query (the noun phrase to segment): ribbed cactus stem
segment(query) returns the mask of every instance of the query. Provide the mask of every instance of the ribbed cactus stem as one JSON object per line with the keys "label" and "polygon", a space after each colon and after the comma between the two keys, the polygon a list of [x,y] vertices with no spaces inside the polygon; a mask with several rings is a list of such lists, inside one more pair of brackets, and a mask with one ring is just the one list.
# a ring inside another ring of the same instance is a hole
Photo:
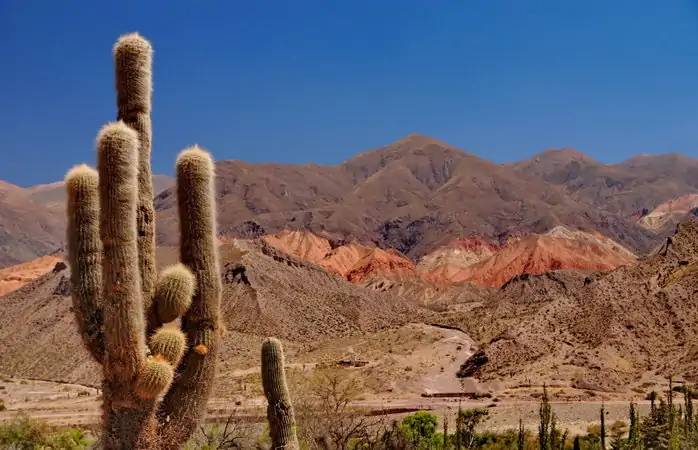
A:
{"label": "ribbed cactus stem", "polygon": [[261,372],[264,392],[268,402],[267,415],[273,449],[299,449],[296,433],[294,414],[285,376],[283,350],[280,341],[274,338],[267,338],[262,346],[261,359]]}
{"label": "ribbed cactus stem", "polygon": [[153,51],[150,42],[134,32],[120,37],[114,47],[114,56],[117,99],[117,119],[122,121],[137,132],[139,144],[138,149],[138,199],[137,218],[139,267],[143,300],[148,323],[148,335],[161,325],[151,305],[157,277],[155,263],[155,242],[154,237],[155,217],[153,201],[153,191],[151,165],[152,126],[150,117],[152,93],[152,57]]}
{"label": "ribbed cactus stem", "polygon": [[102,288],[102,244],[99,234],[99,183],[97,171],[83,164],[75,167],[68,172],[65,177],[68,200],[68,216],[67,237],[69,252],[69,262],[71,269],[72,301],[77,322],[85,345],[97,362],[102,363],[104,359],[105,347],[103,327],[103,317],[100,303]]}
{"label": "ribbed cactus stem", "polygon": [[[215,177],[213,161],[209,153],[196,146],[181,151],[176,163],[177,189],[180,229],[180,260],[195,275],[197,283],[194,296],[190,307],[182,318],[181,325],[190,346],[178,369],[179,380],[166,395],[160,413],[162,418],[168,419],[164,427],[164,436],[176,442],[186,438],[196,429],[198,418],[204,415],[206,410],[206,400],[212,392],[220,337],[218,326],[220,322],[220,300],[222,289],[216,241],[215,190]],[[202,351],[202,345],[206,347],[206,352]]]}
{"label": "ribbed cactus stem", "polygon": [[108,353],[105,368],[108,378],[128,382],[136,375],[144,363],[145,349],[145,328],[140,283],[136,220],[138,185],[137,181],[138,135],[120,120],[104,126],[98,135],[98,166],[100,181],[100,234],[103,245],[103,278],[105,334]]}

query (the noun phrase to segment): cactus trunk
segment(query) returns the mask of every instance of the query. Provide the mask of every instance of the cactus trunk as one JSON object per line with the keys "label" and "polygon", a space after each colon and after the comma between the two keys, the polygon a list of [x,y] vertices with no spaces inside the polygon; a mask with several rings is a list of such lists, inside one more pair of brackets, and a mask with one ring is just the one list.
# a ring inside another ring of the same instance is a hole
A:
{"label": "cactus trunk", "polygon": [[[165,424],[164,435],[168,442],[176,442],[190,436],[196,428],[198,418],[205,413],[206,401],[212,390],[219,344],[220,298],[222,289],[219,271],[219,264],[215,241],[216,231],[214,200],[214,170],[213,163],[207,153],[197,147],[193,147],[182,152],[177,161],[177,182],[181,236],[180,243],[180,260],[195,274],[197,285],[192,304],[182,318],[182,328],[191,347],[178,367],[178,375],[187,383],[178,383],[167,393],[160,412]],[[200,351],[201,346],[206,348],[205,352]]]}
{"label": "cactus trunk", "polygon": [[272,443],[272,450],[282,449],[297,450],[299,447],[296,434],[294,413],[286,381],[284,370],[284,357],[281,342],[273,338],[269,338],[262,344],[261,369],[264,392],[268,402],[267,415]]}

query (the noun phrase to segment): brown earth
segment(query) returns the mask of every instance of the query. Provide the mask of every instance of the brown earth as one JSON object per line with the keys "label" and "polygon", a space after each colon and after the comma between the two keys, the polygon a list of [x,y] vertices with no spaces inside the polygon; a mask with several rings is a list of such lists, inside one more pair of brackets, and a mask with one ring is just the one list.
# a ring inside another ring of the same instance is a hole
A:
{"label": "brown earth", "polygon": [[[566,186],[559,186],[543,179],[539,173],[510,165],[496,164],[465,152],[434,138],[413,134],[390,145],[360,154],[337,166],[264,164],[254,164],[230,160],[216,163],[220,232],[225,235],[254,238],[290,229],[307,230],[330,241],[333,247],[349,242],[394,249],[412,258],[418,258],[456,239],[478,235],[496,244],[503,243],[511,236],[546,232],[558,225],[597,231],[635,250],[646,251],[658,242],[654,233],[639,226],[630,218],[591,205],[573,196]],[[158,241],[164,245],[175,245],[177,236],[176,193],[171,187],[156,198],[159,222]],[[662,201],[672,197],[672,190]]]}
{"label": "brown earth", "polygon": [[696,209],[698,206],[698,194],[688,194],[678,198],[669,200],[659,205],[653,210],[639,218],[639,224],[646,228],[661,234],[665,234],[673,232],[677,224],[688,217],[696,215]]}
{"label": "brown earth", "polygon": [[[47,184],[24,188],[0,181],[0,268],[31,261],[41,256],[47,255],[60,250],[65,242],[65,203],[66,195],[63,181]],[[173,178],[163,175],[153,175],[154,189],[160,190],[172,186]]]}
{"label": "brown earth", "polygon": [[435,270],[450,282],[471,282],[478,285],[498,287],[521,274],[535,275],[561,269],[600,270],[610,270],[623,265],[632,264],[636,261],[633,256],[616,251],[606,246],[594,242],[549,235],[534,235],[524,237],[515,243],[508,245],[488,258],[474,264],[460,268],[453,266],[439,267]]}
{"label": "brown earth", "polygon": [[473,309],[466,315],[454,313],[450,322],[461,327],[485,345],[462,366],[461,374],[488,380],[504,378],[512,381],[530,379],[561,382],[588,389],[611,390],[637,383],[647,374],[698,381],[698,367],[695,363],[698,311],[696,292],[698,221],[680,223],[677,233],[645,260],[605,273],[587,275],[573,271],[531,276],[520,276],[505,284],[486,304]]}
{"label": "brown earth", "polygon": [[64,223],[65,219],[63,215],[55,213],[40,203],[30,198],[24,188],[0,181],[0,268],[5,267],[32,260],[55,251],[60,247],[63,240]]}
{"label": "brown earth", "polygon": [[20,288],[29,282],[53,270],[57,264],[62,262],[61,258],[51,255],[47,255],[32,261],[8,267],[0,270],[0,297]]}
{"label": "brown earth", "polygon": [[[573,198],[606,212],[623,217],[630,217],[638,211],[651,211],[665,201],[691,193],[698,193],[698,160],[676,153],[657,155],[638,155],[618,164],[602,164],[576,150],[569,148],[547,150],[528,159],[508,165],[533,175],[562,188]],[[628,241],[619,240],[629,245]]]}
{"label": "brown earth", "polygon": [[[698,310],[692,299],[691,283],[698,260],[691,244],[698,235],[698,222],[688,222],[664,249],[645,260],[605,273],[574,270],[553,271],[542,275],[518,275],[497,289],[476,287],[466,282],[440,286],[418,277],[391,279],[373,277],[355,285],[319,266],[281,252],[262,240],[251,241],[235,240],[220,245],[224,287],[223,313],[229,334],[224,345],[223,370],[237,370],[242,362],[251,363],[257,359],[258,346],[264,336],[275,335],[285,340],[293,357],[311,364],[317,358],[308,353],[334,340],[349,338],[371,343],[357,357],[372,351],[386,352],[386,342],[376,337],[384,330],[396,330],[410,322],[455,327],[475,339],[477,353],[463,366],[462,373],[488,382],[523,383],[528,378],[553,381],[573,388],[599,390],[625,388],[668,361],[664,353],[670,354],[685,378],[698,377],[693,357],[698,351],[692,346]],[[97,382],[95,368],[79,342],[70,308],[68,269],[45,275],[2,298],[4,314],[0,318],[0,372],[15,376],[89,383]],[[524,243],[547,241],[563,247],[570,240],[554,236],[530,236],[511,244],[499,253]],[[161,266],[177,261],[176,248],[159,248],[158,261]],[[389,363],[380,379],[390,379]]]}
{"label": "brown earth", "polygon": [[[240,361],[256,361],[263,337],[273,335],[291,342],[299,343],[370,333],[416,320],[428,313],[407,299],[358,287],[319,267],[280,252],[261,241],[253,242],[237,241],[220,245],[224,291],[222,312],[228,331],[223,347],[223,370]],[[81,344],[71,309],[69,268],[45,274],[0,299],[3,312],[0,316],[0,373],[22,377],[65,381],[94,385],[98,378],[97,368]],[[162,267],[177,261],[177,249],[161,247],[158,251],[158,266]]]}
{"label": "brown earth", "polygon": [[[355,285],[313,263],[288,255],[261,240],[223,242],[220,246],[224,287],[223,314],[228,333],[224,339],[215,397],[209,405],[212,417],[234,410],[236,402],[262,416],[258,358],[261,341],[268,334],[283,338],[291,372],[314,371],[318,365],[357,361],[363,366],[349,369],[362,379],[365,395],[356,405],[372,409],[400,406],[442,408],[455,405],[453,399],[422,399],[420,394],[471,391],[489,391],[502,400],[502,412],[535,407],[534,394],[543,382],[555,390],[554,399],[572,403],[593,398],[610,402],[643,394],[648,386],[661,386],[669,373],[687,380],[698,380],[698,367],[695,363],[698,307],[693,296],[698,255],[693,244],[698,236],[698,222],[682,223],[678,234],[646,260],[605,273],[588,273],[576,270],[562,270],[539,275],[519,275],[499,288],[480,288],[468,283],[439,286],[417,277],[393,280],[374,278]],[[68,268],[44,275],[2,298],[3,313],[0,317],[0,373],[6,376],[57,381],[98,386],[99,371],[81,345],[70,307]],[[81,398],[78,405],[60,400],[52,407],[10,402],[11,409],[27,408],[43,418],[68,420],[78,417],[72,407],[84,409],[86,420],[96,420],[99,406]],[[158,257],[159,268],[177,261],[177,248],[159,248]],[[561,406],[572,422],[576,407]],[[498,425],[511,424],[506,413]],[[459,380],[455,375],[459,371],[468,377]],[[490,400],[472,405],[486,407]],[[558,236],[541,236],[548,239],[564,239]]]}
{"label": "brown earth", "polygon": [[[56,426],[97,425],[101,417],[101,402],[98,390],[92,387],[39,380],[7,379],[0,381],[0,390],[5,392],[4,398],[7,409],[0,412],[0,421],[14,419],[18,411]],[[488,420],[479,427],[480,431],[508,431],[517,428],[521,418],[525,429],[535,434],[539,423],[539,402],[532,396],[540,393],[540,388],[522,389],[506,389],[496,396],[497,403],[493,403],[491,398],[476,400],[465,399],[460,404],[463,409],[488,408],[489,414]],[[586,433],[588,426],[597,425],[599,409],[603,405],[607,415],[606,422],[611,424],[620,419],[627,423],[628,401],[605,395],[599,399],[581,402],[567,399],[567,390],[560,388],[548,388],[557,425],[569,431],[571,435]],[[453,398],[421,398],[416,396],[402,399],[369,398],[355,401],[351,405],[366,410],[404,409],[408,411],[429,410],[442,420],[447,415],[450,424],[454,424],[459,402]],[[233,418],[244,418],[261,426],[253,432],[255,437],[263,433],[266,420],[262,399],[235,397],[215,397],[210,400],[206,422],[220,422],[233,413]],[[636,401],[638,410],[643,417],[649,413],[650,407],[649,401]],[[302,395],[291,382],[290,390],[291,396]],[[389,420],[398,419],[406,413],[392,415]],[[527,398],[522,398],[523,392],[532,394]],[[240,385],[245,385],[239,376]]]}

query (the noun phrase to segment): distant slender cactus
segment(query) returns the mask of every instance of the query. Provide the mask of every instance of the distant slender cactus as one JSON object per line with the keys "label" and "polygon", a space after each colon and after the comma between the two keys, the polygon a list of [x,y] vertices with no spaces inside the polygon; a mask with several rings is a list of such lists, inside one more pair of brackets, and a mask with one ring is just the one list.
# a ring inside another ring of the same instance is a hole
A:
{"label": "distant slender cactus", "polygon": [[[76,166],[65,176],[68,199],[68,245],[74,311],[84,344],[103,369],[103,444],[105,449],[180,449],[191,435],[204,412],[213,384],[219,337],[221,283],[215,241],[214,168],[210,155],[197,147],[183,150],[176,162],[181,235],[180,248],[181,263],[165,269],[157,280],[155,267],[154,218],[152,178],[150,162],[151,135],[152,49],[148,41],[135,33],[121,36],[114,47],[118,112],[117,121],[103,126],[97,137],[98,172],[85,165]],[[166,324],[180,317],[182,329]]]}
{"label": "distant slender cactus", "polygon": [[284,357],[281,342],[273,338],[269,338],[262,344],[261,369],[264,392],[268,402],[267,414],[273,450],[282,449],[298,449],[299,445],[297,440],[294,414],[287,386],[284,370]]}

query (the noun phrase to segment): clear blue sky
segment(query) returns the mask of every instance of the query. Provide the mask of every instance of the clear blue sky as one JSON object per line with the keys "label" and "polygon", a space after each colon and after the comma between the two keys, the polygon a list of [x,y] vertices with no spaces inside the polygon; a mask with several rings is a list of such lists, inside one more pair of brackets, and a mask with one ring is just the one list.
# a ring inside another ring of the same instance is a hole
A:
{"label": "clear blue sky", "polygon": [[415,131],[434,136],[499,163],[524,158],[550,147],[572,146],[604,162],[617,162],[637,153],[681,152],[698,158],[698,4],[691,0],[361,0],[168,1],[0,0],[0,155],[0,179],[24,185],[60,180],[67,169],[80,162],[94,163],[94,136],[101,125],[115,117],[111,47],[119,34],[137,30],[154,43],[154,171],[170,174],[178,150],[195,142],[211,150],[216,158],[255,161],[338,163],[358,152],[384,145]]}

